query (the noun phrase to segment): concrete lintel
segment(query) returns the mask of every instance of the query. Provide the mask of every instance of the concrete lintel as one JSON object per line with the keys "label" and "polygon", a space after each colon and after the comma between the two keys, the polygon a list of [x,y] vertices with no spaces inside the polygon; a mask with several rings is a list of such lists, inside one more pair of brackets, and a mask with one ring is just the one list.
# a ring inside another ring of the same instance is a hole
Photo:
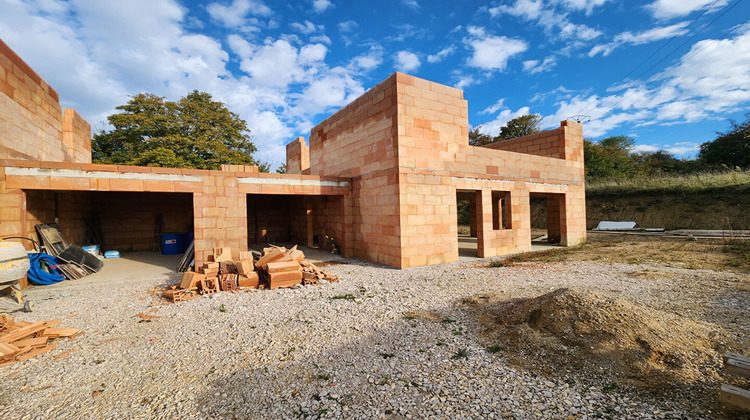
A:
{"label": "concrete lintel", "polygon": [[24,176],[46,176],[68,178],[82,178],[115,179],[146,180],[169,181],[202,182],[204,176],[196,175],[168,174],[146,173],[131,173],[100,171],[91,171],[68,169],[27,168],[24,167],[6,167],[5,170],[6,175]]}
{"label": "concrete lintel", "polygon": [[278,185],[301,186],[335,187],[349,188],[350,183],[346,181],[313,180],[309,179],[292,179],[270,178],[258,178],[250,177],[244,178],[238,178],[238,183],[242,184],[265,185]]}
{"label": "concrete lintel", "polygon": [[[499,184],[514,184],[519,181],[501,180],[497,180],[481,178],[457,177],[451,177],[452,180],[458,181],[481,182],[487,182]],[[556,187],[567,189],[569,187],[568,184],[546,183],[537,182],[529,181],[521,181],[526,184],[533,185]]]}

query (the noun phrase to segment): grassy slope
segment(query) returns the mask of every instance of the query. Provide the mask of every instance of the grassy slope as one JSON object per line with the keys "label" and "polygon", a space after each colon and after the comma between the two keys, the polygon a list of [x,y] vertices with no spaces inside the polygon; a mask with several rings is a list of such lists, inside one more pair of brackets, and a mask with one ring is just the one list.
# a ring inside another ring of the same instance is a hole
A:
{"label": "grassy slope", "polygon": [[722,174],[703,174],[673,177],[656,177],[644,179],[635,179],[622,182],[606,182],[587,185],[587,228],[593,228],[602,220],[625,221],[635,221],[642,227],[663,227],[669,229],[689,228],[694,229],[750,229],[750,171],[736,172],[720,173]]}

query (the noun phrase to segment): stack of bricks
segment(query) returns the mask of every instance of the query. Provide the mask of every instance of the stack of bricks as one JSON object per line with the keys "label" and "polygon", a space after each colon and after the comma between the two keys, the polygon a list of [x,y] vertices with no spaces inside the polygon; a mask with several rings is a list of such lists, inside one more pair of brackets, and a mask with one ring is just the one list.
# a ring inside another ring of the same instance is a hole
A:
{"label": "stack of bricks", "polygon": [[208,261],[195,271],[188,271],[184,273],[180,283],[172,286],[163,291],[162,296],[175,302],[185,301],[204,295],[208,295],[222,291],[234,291],[248,288],[273,289],[293,287],[298,284],[307,285],[320,285],[322,280],[331,282],[337,281],[338,277],[320,269],[312,263],[304,261],[305,255],[295,246],[290,249],[273,246],[265,249],[260,259],[254,262],[251,251],[238,251],[239,259],[232,259],[232,250],[227,247],[215,248]]}
{"label": "stack of bricks", "polygon": [[231,256],[231,249],[226,247],[214,249],[213,255],[209,255],[208,261],[195,271],[188,271],[183,274],[180,284],[171,286],[163,292],[163,296],[176,302],[188,300],[203,295],[208,295],[222,291],[233,291],[243,288],[259,288],[259,278],[258,273],[254,271],[254,266],[251,251],[240,251],[238,260],[233,260]]}
{"label": "stack of bricks", "polygon": [[337,281],[338,277],[324,271],[318,269],[314,264],[304,261],[304,253],[295,246],[288,250],[282,247],[272,247],[264,249],[263,255],[254,265],[259,271],[262,283],[273,290],[282,287],[293,287],[298,284],[309,285],[319,285],[321,280],[332,281]]}

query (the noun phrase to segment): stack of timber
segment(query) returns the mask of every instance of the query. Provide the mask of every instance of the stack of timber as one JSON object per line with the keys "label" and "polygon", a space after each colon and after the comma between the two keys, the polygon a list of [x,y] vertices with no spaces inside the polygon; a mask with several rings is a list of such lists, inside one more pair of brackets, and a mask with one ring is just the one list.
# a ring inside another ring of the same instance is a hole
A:
{"label": "stack of timber", "polygon": [[65,263],[57,266],[67,279],[79,279],[93,273],[97,272],[102,268],[103,264],[98,258],[82,249],[80,246],[66,243],[59,228],[55,223],[49,224],[39,224],[34,227],[46,253],[57,258]]}
{"label": "stack of timber", "polygon": [[[750,410],[750,391],[734,386],[726,384],[721,384],[721,389],[719,395],[719,400],[723,402],[737,406],[746,410]],[[728,374],[744,378],[750,378],[750,357],[744,356],[736,353],[726,352],[723,357],[724,366]]]}
{"label": "stack of timber", "polygon": [[322,280],[330,282],[337,281],[338,277],[320,269],[313,264],[304,260],[305,254],[295,246],[290,249],[273,246],[266,249],[257,261],[253,261],[253,254],[249,251],[240,251],[238,260],[233,260],[230,247],[215,248],[213,254],[208,256],[208,261],[194,271],[185,271],[179,284],[172,285],[162,292],[162,296],[175,302],[179,302],[223,291],[233,291],[250,288],[271,289],[294,287],[299,284],[306,285],[320,285]]}
{"label": "stack of timber", "polygon": [[56,345],[55,340],[62,337],[72,337],[80,334],[76,328],[57,328],[61,324],[61,320],[51,320],[35,322],[16,321],[11,316],[0,314],[0,367],[11,365],[17,362],[21,362],[55,349]]}

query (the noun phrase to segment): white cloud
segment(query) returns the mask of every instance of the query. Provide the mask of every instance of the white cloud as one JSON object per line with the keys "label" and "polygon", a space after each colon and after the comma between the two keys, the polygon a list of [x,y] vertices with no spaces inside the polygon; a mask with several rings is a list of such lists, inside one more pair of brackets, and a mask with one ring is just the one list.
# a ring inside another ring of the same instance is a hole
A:
{"label": "white cloud", "polygon": [[319,30],[323,30],[325,28],[321,25],[316,25],[309,21],[306,20],[302,23],[294,22],[289,24],[292,28],[301,33],[307,35],[311,34]]}
{"label": "white cloud", "polygon": [[556,65],[556,59],[553,55],[549,57],[546,57],[543,61],[535,60],[528,60],[523,62],[523,66],[524,70],[532,74],[548,71]]}
{"label": "white cloud", "polygon": [[398,52],[395,58],[395,64],[394,66],[398,71],[406,73],[417,70],[421,64],[419,57],[415,54],[411,52],[402,50]]}
{"label": "white cloud", "polygon": [[442,61],[449,56],[455,52],[456,48],[454,45],[452,45],[442,49],[434,55],[430,55],[427,57],[427,61],[434,64]]}
{"label": "white cloud", "polygon": [[341,22],[337,25],[340,32],[345,33],[347,33],[355,31],[359,26],[357,22],[353,20],[346,20],[348,21]]}
{"label": "white cloud", "polygon": [[558,37],[563,40],[572,41],[578,44],[595,39],[602,35],[601,31],[583,24],[577,24],[570,21],[569,15],[566,10],[586,10],[588,14],[593,8],[605,3],[607,0],[557,0],[547,4],[540,0],[515,0],[512,4],[493,7],[488,10],[492,17],[498,17],[505,14],[521,18],[527,21],[534,21],[543,27],[549,36]]}
{"label": "white cloud", "polygon": [[402,4],[411,9],[416,11],[419,10],[420,6],[417,0],[401,0]]}
{"label": "white cloud", "polygon": [[484,28],[469,27],[469,33],[475,37],[467,41],[473,50],[472,56],[468,60],[467,64],[471,66],[487,70],[496,70],[500,71],[504,70],[510,58],[527,50],[528,46],[524,41],[503,36],[496,36],[486,35]]}
{"label": "white cloud", "polygon": [[555,0],[561,4],[568,9],[577,11],[584,10],[587,15],[589,15],[592,13],[594,8],[601,6],[610,0]]}
{"label": "white cloud", "polygon": [[669,38],[687,33],[686,27],[689,22],[679,22],[679,23],[663,27],[658,27],[637,33],[633,33],[628,31],[621,33],[615,36],[613,41],[609,43],[596,45],[589,51],[588,56],[593,57],[600,53],[604,56],[608,55],[617,48],[624,45],[639,45],[664,39]]}
{"label": "white cloud", "polygon": [[[231,5],[227,6],[217,3],[211,3],[205,8],[212,18],[220,22],[227,27],[233,28],[241,26],[245,23],[245,19],[249,15],[268,17],[274,12],[260,1],[254,0],[234,0]],[[125,4],[132,5],[132,2],[122,2]]]}
{"label": "white cloud", "polygon": [[321,13],[325,11],[333,6],[332,2],[329,0],[313,0],[312,4],[314,9],[316,13]]}
{"label": "white cloud", "polygon": [[720,40],[703,40],[693,45],[677,64],[645,82],[632,82],[623,86],[623,90],[604,96],[576,96],[559,102],[557,112],[547,120],[558,121],[583,112],[593,118],[585,127],[587,135],[598,136],[624,124],[631,126],[664,125],[695,122],[746,109],[750,106],[750,24],[740,28],[740,34],[733,38]]}
{"label": "white cloud", "polygon": [[[706,7],[712,4],[716,0],[657,0],[645,7],[650,10],[655,18],[666,19],[685,16],[695,11],[704,9]],[[711,7],[715,10],[726,5],[729,0],[720,0]]]}
{"label": "white cloud", "polygon": [[477,113],[478,115],[489,114],[495,113],[495,112],[504,107],[504,104],[505,98],[501,98],[494,104]]}
{"label": "white cloud", "polygon": [[489,9],[491,16],[496,17],[504,13],[519,17],[522,17],[528,20],[538,19],[541,16],[544,9],[544,4],[543,0],[517,0],[511,5],[501,5]]}
{"label": "white cloud", "polygon": [[364,70],[370,70],[375,68],[379,66],[382,62],[382,60],[379,54],[365,54],[367,55],[362,55],[354,58],[354,63],[360,68]]}

